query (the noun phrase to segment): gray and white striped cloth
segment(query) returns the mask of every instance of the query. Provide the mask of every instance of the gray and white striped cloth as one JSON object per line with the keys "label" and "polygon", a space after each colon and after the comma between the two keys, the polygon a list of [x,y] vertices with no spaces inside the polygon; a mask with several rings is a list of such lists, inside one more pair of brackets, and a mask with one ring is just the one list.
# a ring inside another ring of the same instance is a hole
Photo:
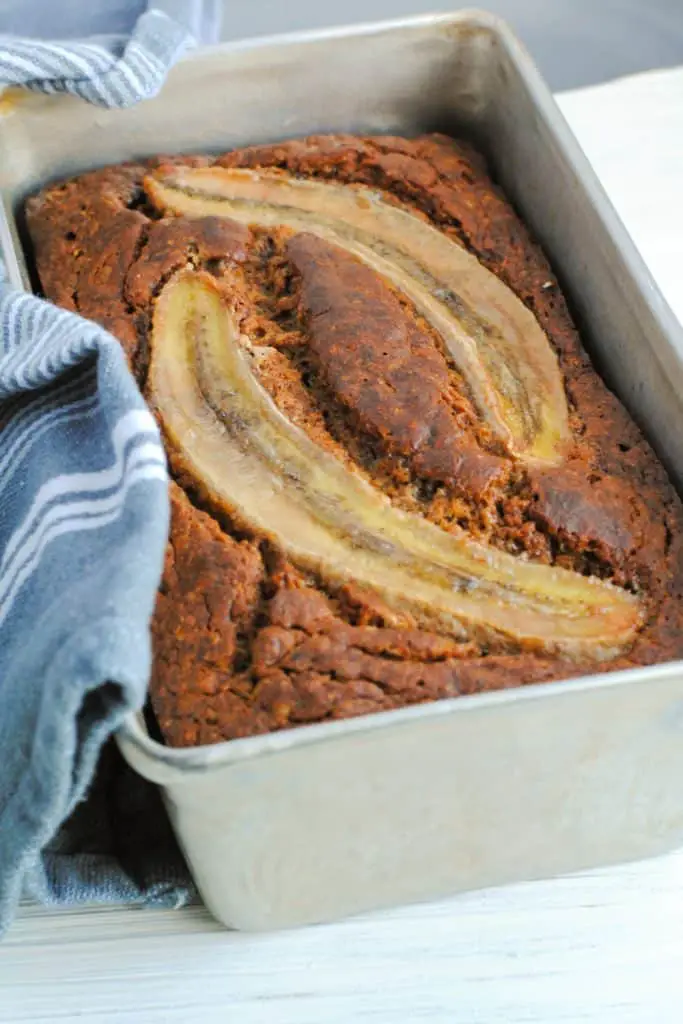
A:
{"label": "gray and white striped cloth", "polygon": [[[105,107],[127,107],[156,95],[163,84],[168,70],[183,52],[197,41],[212,42],[219,28],[219,0],[157,0],[137,19],[130,37],[106,34],[90,39],[58,42],[0,34],[0,87],[17,86],[44,93],[68,93]],[[65,2],[57,4],[19,0],[22,7],[40,11],[50,18],[53,6],[63,19]],[[88,4],[97,12],[98,3],[88,0]],[[74,0],[77,6],[83,8],[83,0]],[[106,26],[106,14],[99,24]]]}
{"label": "gray and white striped cloth", "polygon": [[[22,892],[49,902],[130,900],[179,903],[189,897],[189,882],[153,793],[139,780],[127,779],[125,825],[105,821],[121,766],[83,803],[103,745],[126,713],[143,705],[150,664],[149,621],[162,568],[168,521],[167,472],[159,432],[130,374],[118,341],[96,325],[0,282],[0,752],[0,933],[7,926]],[[0,82],[48,92],[67,92],[106,106],[126,106],[157,93],[172,62],[192,40],[190,24],[206,17],[206,5],[174,1],[175,17],[156,9],[141,14],[128,41],[44,43],[0,35]],[[138,829],[149,845],[134,849]]]}

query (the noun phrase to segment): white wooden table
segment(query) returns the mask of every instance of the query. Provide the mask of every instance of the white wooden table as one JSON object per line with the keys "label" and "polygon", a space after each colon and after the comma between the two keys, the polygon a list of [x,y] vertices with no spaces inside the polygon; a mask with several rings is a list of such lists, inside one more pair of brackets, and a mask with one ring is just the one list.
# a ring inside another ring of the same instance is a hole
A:
{"label": "white wooden table", "polygon": [[[593,1022],[597,1024],[678,1024],[683,1021],[683,857],[682,853],[660,860],[548,882],[523,885],[286,934],[255,936],[224,932],[199,907],[171,913],[112,908],[58,912],[26,907],[0,948],[0,1021],[15,1024],[77,1020],[93,1024],[233,1021],[242,1024],[411,1024],[418,1021],[449,1024],[554,1024],[558,1022]],[[683,69],[649,75],[562,96],[561,105],[676,312],[683,320]]]}

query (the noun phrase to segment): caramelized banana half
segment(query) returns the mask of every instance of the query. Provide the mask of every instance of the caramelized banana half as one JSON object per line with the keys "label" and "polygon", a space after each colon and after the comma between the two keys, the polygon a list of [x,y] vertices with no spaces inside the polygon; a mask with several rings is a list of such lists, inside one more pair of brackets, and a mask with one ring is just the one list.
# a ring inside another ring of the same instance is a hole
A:
{"label": "caramelized banana half", "polygon": [[550,464],[561,462],[570,438],[566,400],[557,358],[537,320],[513,292],[452,237],[446,235],[415,214],[386,200],[380,192],[363,187],[297,178],[266,170],[176,167],[159,177],[149,177],[144,184],[149,196],[160,209],[184,216],[226,216],[242,222],[267,227],[283,226],[312,233],[346,249],[382,275],[403,293],[440,335],[450,357],[466,379],[480,413],[511,454],[527,462]]}
{"label": "caramelized banana half", "polygon": [[184,468],[201,486],[216,508],[223,508],[236,523],[258,535],[272,538],[298,566],[316,573],[334,587],[353,580],[379,593],[390,606],[413,613],[419,621],[458,636],[465,632],[482,640],[599,658],[611,658],[628,644],[643,620],[639,600],[608,583],[565,570],[533,564],[472,540],[465,533],[447,533],[419,516],[394,508],[385,496],[293,425],[279,410],[255,376],[236,321],[214,279],[207,273],[183,270],[168,282],[157,300],[152,328],[149,397]]}

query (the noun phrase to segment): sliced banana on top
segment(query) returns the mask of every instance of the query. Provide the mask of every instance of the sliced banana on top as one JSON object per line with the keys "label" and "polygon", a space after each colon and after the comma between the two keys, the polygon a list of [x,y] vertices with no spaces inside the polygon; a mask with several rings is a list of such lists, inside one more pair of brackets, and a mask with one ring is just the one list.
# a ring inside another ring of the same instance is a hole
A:
{"label": "sliced banana on top", "polygon": [[208,273],[183,270],[166,284],[156,302],[152,330],[148,392],[176,457],[217,507],[223,507],[237,524],[259,536],[272,538],[296,565],[316,573],[332,586],[354,581],[379,593],[390,606],[413,613],[421,623],[458,635],[464,632],[486,641],[558,652],[577,657],[611,658],[629,644],[644,618],[639,599],[606,582],[561,569],[531,563],[470,539],[465,533],[448,533],[419,516],[395,508],[383,494],[317,444],[283,415],[254,375],[240,338],[239,327],[214,279]]}
{"label": "sliced banana on top", "polygon": [[466,380],[482,417],[513,456],[527,462],[547,465],[561,463],[571,439],[566,398],[557,358],[540,324],[514,293],[459,243],[407,209],[393,204],[375,189],[312,179],[296,178],[277,171],[221,168],[191,168],[178,166],[147,177],[144,187],[153,203],[162,210],[189,217],[216,215],[266,227],[283,226],[312,233],[346,249],[387,279],[406,296],[438,332],[449,355]]}

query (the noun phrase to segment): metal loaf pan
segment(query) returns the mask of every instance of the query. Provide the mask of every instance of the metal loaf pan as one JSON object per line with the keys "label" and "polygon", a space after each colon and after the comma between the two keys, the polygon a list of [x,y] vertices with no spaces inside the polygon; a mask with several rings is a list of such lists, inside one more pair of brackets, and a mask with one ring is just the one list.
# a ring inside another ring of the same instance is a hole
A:
{"label": "metal loaf pan", "polygon": [[[161,785],[172,822],[207,905],[224,924],[246,929],[280,928],[511,881],[537,878],[654,855],[683,844],[683,662],[464,698],[193,749],[168,749],[148,737],[140,716],[130,716],[117,737],[124,755],[140,773]],[[194,55],[174,69],[160,97],[131,111],[100,111],[68,98],[26,96],[0,112],[1,184],[5,207],[4,254],[14,281],[28,281],[18,239],[22,198],[51,179],[103,164],[157,152],[216,150],[321,131],[415,133],[427,130],[471,131],[486,150],[504,187],[550,255],[602,373],[637,418],[680,487],[683,477],[683,341],[680,329],[636,252],[528,57],[504,25],[485,14],[463,13],[213,48]]]}

